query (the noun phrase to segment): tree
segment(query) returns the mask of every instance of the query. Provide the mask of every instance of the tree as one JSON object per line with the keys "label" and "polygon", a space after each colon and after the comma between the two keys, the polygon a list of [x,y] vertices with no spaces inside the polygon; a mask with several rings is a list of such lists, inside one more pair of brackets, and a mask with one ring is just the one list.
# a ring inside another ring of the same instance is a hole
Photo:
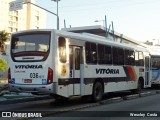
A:
{"label": "tree", "polygon": [[4,30],[3,30],[1,31],[0,32],[0,46],[2,46],[6,40],[7,41],[9,38],[9,33]]}
{"label": "tree", "polygon": [[8,67],[7,61],[1,58],[1,55],[0,58],[0,71],[5,72],[7,69],[7,65]]}

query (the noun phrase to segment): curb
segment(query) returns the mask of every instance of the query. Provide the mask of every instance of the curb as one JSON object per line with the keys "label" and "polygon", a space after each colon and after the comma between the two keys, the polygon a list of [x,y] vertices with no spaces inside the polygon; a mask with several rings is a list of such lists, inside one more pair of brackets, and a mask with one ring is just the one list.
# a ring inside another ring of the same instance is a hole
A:
{"label": "curb", "polygon": [[17,103],[21,103],[33,101],[43,100],[48,99],[53,99],[53,97],[46,95],[44,96],[38,96],[30,97],[20,98],[12,99],[8,100],[0,101],[0,105],[12,104]]}
{"label": "curb", "polygon": [[114,97],[116,98],[111,98],[106,100],[100,101],[99,104],[102,105],[104,104],[117,102],[122,101],[124,99],[121,97]]}

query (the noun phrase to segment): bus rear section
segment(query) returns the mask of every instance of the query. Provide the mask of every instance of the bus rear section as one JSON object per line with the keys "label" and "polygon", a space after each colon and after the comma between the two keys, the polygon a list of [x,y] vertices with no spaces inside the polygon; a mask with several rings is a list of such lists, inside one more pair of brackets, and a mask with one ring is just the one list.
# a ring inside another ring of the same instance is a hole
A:
{"label": "bus rear section", "polygon": [[53,65],[51,66],[49,65],[50,51],[50,46],[51,32],[49,31],[28,31],[20,33],[22,32],[12,34],[11,39],[11,46],[9,63],[8,76],[9,90],[12,92],[22,92],[41,93],[52,93],[54,92],[53,73]]}

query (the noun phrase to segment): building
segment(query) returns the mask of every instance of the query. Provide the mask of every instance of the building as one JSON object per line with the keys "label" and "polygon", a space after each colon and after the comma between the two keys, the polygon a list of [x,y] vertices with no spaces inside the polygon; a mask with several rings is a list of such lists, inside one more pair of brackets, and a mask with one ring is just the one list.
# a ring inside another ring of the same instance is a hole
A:
{"label": "building", "polygon": [[[46,11],[43,10],[33,5],[28,3],[29,4],[23,4],[23,9],[15,11],[9,11],[9,3],[12,1],[16,1],[14,0],[0,0],[0,30],[5,30],[9,33],[16,32],[16,31],[32,29],[46,28]],[[27,0],[30,2],[34,3],[37,1],[33,0]]]}
{"label": "building", "polygon": [[[86,33],[98,35],[104,37],[106,37],[106,28],[102,26],[98,25],[94,26],[90,26],[78,27],[67,28],[63,28],[62,30],[67,31],[78,33]],[[108,35],[108,39],[110,40],[114,40],[113,41],[122,43],[129,44],[137,46],[146,47],[144,48],[149,47],[145,44],[140,42],[126,36],[114,31],[114,33],[113,35],[113,31],[110,30]]]}

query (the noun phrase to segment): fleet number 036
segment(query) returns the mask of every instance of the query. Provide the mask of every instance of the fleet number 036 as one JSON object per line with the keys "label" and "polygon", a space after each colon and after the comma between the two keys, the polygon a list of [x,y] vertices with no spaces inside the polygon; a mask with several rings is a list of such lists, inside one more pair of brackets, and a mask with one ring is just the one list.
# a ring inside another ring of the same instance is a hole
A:
{"label": "fleet number 036", "polygon": [[30,73],[30,78],[38,78],[38,73]]}

